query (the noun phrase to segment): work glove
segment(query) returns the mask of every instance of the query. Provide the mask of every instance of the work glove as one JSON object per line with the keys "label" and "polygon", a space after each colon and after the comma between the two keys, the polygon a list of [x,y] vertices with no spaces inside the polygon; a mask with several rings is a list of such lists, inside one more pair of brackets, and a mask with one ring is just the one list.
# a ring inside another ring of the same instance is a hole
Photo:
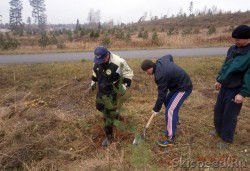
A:
{"label": "work glove", "polygon": [[158,112],[154,112],[156,111],[152,110],[152,114],[157,115],[160,113]]}
{"label": "work glove", "polygon": [[126,91],[127,85],[126,83],[124,84],[122,84],[121,89],[121,94],[122,96],[125,95]]}
{"label": "work glove", "polygon": [[91,81],[91,85],[90,83],[91,89],[92,91],[96,90],[96,82],[95,81]]}

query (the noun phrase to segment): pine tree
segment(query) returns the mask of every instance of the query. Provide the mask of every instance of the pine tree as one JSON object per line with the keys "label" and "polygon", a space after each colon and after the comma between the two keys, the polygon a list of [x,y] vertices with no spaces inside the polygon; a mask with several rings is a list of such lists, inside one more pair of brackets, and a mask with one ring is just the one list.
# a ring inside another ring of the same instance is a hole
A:
{"label": "pine tree", "polygon": [[35,22],[36,23],[37,23],[39,28],[41,32],[44,32],[45,30],[47,19],[47,17],[45,13],[46,10],[45,5],[45,0],[29,0],[29,2],[32,8],[33,8],[32,13],[32,17],[34,18]]}
{"label": "pine tree", "polygon": [[77,34],[81,29],[80,23],[78,18],[77,21],[75,29],[75,33]]}
{"label": "pine tree", "polygon": [[22,1],[20,0],[12,0],[8,3],[10,3],[10,14],[9,12],[10,18],[10,29],[16,33],[22,34],[23,32],[22,14],[22,9],[23,9],[22,5]]}

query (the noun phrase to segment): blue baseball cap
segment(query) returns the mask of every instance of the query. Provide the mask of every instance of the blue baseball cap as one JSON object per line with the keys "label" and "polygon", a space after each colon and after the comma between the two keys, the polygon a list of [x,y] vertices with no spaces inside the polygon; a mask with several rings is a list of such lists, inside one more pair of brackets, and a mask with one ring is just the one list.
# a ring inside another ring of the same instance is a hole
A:
{"label": "blue baseball cap", "polygon": [[98,64],[102,64],[104,61],[109,51],[108,51],[106,47],[102,46],[98,46],[98,48],[97,46],[94,52],[95,57],[94,59],[94,63],[100,65]]}

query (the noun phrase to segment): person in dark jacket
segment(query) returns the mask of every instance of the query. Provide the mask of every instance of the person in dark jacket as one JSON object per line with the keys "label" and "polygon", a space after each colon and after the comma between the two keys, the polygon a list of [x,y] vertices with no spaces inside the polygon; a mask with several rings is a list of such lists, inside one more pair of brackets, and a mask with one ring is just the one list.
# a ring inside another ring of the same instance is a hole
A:
{"label": "person in dark jacket", "polygon": [[163,102],[166,108],[165,114],[166,130],[164,140],[157,141],[157,144],[162,147],[173,146],[173,140],[175,136],[175,132],[177,127],[179,110],[185,99],[191,94],[192,90],[192,82],[189,76],[181,67],[174,63],[172,55],[166,55],[157,60],[155,63],[151,60],[144,60],[141,65],[141,69],[149,75],[154,75],[155,81],[158,87],[158,97],[152,111],[156,116],[161,109]]}
{"label": "person in dark jacket", "polygon": [[240,112],[245,97],[250,97],[250,27],[246,25],[241,25],[236,27],[232,33],[232,37],[233,37],[235,41],[235,45],[232,45],[227,52],[227,56],[223,64],[217,77],[217,81],[215,84],[215,89],[220,91],[219,92],[217,99],[214,110],[214,124],[217,135],[222,139],[216,146],[221,148],[222,147],[226,147],[230,144],[233,143],[234,135],[237,123],[237,118]]}
{"label": "person in dark jacket", "polygon": [[102,46],[97,46],[94,52],[95,57],[94,60],[94,66],[92,72],[92,76],[91,87],[93,91],[96,87],[97,83],[98,91],[96,97],[96,108],[103,113],[104,119],[104,124],[105,138],[102,143],[102,146],[106,147],[109,146],[113,139],[113,125],[115,120],[119,118],[119,111],[117,111],[117,99],[118,95],[124,95],[126,92],[126,87],[130,87],[132,80],[133,72],[124,59],[110,52],[106,47]]}

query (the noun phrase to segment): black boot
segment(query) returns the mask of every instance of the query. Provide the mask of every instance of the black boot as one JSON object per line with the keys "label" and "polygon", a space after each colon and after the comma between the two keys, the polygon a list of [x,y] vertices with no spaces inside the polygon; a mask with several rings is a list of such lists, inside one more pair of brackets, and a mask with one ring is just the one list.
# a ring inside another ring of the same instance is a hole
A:
{"label": "black boot", "polygon": [[113,137],[112,135],[107,135],[103,141],[102,140],[102,145],[103,147],[107,147],[112,143]]}
{"label": "black boot", "polygon": [[102,142],[102,146],[105,147],[109,146],[112,142],[113,138],[113,127],[111,126],[107,126],[104,128],[106,137],[105,138]]}

